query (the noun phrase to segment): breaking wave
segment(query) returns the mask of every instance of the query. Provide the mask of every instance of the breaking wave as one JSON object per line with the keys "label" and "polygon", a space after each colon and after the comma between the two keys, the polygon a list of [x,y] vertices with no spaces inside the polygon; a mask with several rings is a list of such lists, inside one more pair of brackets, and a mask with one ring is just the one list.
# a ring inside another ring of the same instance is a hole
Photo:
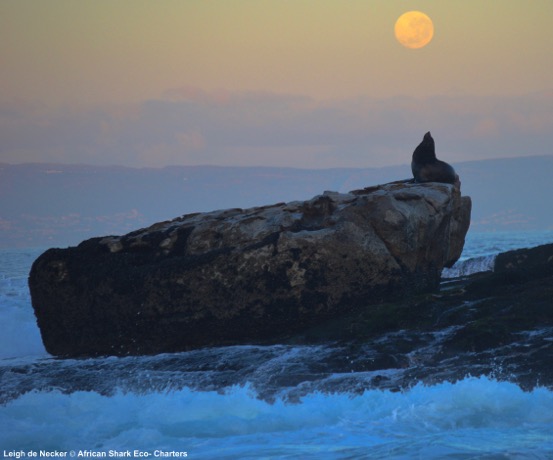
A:
{"label": "breaking wave", "polygon": [[110,449],[150,452],[156,450],[186,452],[190,458],[213,459],[286,458],[290,459],[331,458],[477,458],[465,455],[509,453],[498,458],[524,458],[532,452],[534,458],[548,458],[553,452],[553,392],[542,387],[526,393],[513,383],[470,377],[455,383],[446,382],[431,386],[419,385],[405,391],[369,390],[360,395],[311,393],[295,404],[279,399],[271,403],[258,398],[249,386],[232,386],[221,392],[183,390],[142,394],[120,392],[110,397],[93,392],[62,393],[58,391],[28,393],[0,408],[0,424],[6,428],[0,432],[0,443],[5,449],[24,450],[54,449],[65,452],[84,450],[109,453]]}

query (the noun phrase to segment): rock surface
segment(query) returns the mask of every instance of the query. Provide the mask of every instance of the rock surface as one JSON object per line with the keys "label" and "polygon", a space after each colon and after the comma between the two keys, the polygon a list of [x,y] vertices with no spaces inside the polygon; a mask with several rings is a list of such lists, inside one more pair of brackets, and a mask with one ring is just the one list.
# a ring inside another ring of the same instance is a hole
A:
{"label": "rock surface", "polygon": [[170,353],[153,356],[130,356],[115,360],[107,357],[79,360],[44,359],[28,361],[10,360],[0,367],[0,405],[27,393],[56,390],[65,393],[92,391],[108,396],[124,392],[164,392],[186,389],[224,392],[233,386],[247,385],[261,398],[273,402],[276,398],[298,402],[306,395],[314,393],[361,393],[370,389],[404,390],[421,383],[430,385],[447,381],[452,383],[463,378],[486,376],[491,379],[516,383],[526,390],[542,387],[553,389],[553,248],[553,243],[534,248],[512,251],[500,254],[492,271],[442,281],[439,291],[410,297],[396,302],[378,305],[320,324],[275,345],[209,347],[181,353]]}
{"label": "rock surface", "polygon": [[384,304],[341,318],[339,322],[323,324],[307,331],[295,341],[303,343],[339,343],[347,350],[347,354],[357,366],[352,366],[352,372],[377,371],[378,387],[387,386],[385,369],[402,369],[401,377],[389,382],[392,388],[408,387],[421,381],[430,384],[447,380],[453,382],[469,375],[476,376],[485,375],[515,382],[528,390],[541,385],[553,388],[553,369],[550,364],[553,353],[553,243],[532,248],[509,251],[498,255],[493,270],[459,278],[442,284],[440,292],[412,297],[389,304]]}
{"label": "rock surface", "polygon": [[49,353],[60,356],[147,354],[183,350],[205,346],[245,343],[273,343],[332,318],[336,318],[368,306],[436,289],[444,266],[449,267],[460,257],[470,220],[471,200],[460,195],[460,184],[396,182],[346,193],[327,192],[308,201],[285,203],[243,210],[235,209],[188,215],[119,237],[93,238],[74,248],[48,250],[34,262],[29,279],[32,302],[46,349]]}

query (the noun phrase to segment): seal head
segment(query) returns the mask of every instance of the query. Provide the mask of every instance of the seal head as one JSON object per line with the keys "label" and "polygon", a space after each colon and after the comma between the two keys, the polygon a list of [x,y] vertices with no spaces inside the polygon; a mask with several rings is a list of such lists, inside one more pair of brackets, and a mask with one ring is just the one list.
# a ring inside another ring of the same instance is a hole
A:
{"label": "seal head", "polygon": [[435,144],[430,132],[427,132],[424,136],[422,142],[416,148],[413,153],[412,158],[411,167],[415,182],[423,183],[424,182],[432,182],[455,183],[458,178],[452,166],[445,162],[438,160],[435,153]]}

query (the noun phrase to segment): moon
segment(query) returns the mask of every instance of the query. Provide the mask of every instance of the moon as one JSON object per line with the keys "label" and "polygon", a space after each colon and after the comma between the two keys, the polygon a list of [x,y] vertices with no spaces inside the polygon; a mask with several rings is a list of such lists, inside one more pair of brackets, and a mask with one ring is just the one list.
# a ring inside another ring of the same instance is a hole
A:
{"label": "moon", "polygon": [[434,32],[434,28],[432,20],[425,14],[419,11],[410,11],[401,15],[396,21],[394,30],[396,38],[399,42],[399,43],[408,48],[415,49],[421,48],[427,45],[432,40]]}

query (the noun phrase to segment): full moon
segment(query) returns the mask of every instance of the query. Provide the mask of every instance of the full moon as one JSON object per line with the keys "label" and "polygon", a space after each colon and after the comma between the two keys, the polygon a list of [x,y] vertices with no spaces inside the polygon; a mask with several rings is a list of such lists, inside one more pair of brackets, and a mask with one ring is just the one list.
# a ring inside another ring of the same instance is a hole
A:
{"label": "full moon", "polygon": [[395,23],[395,35],[400,44],[408,48],[415,49],[424,47],[432,40],[434,31],[432,20],[424,13],[417,11],[409,11],[400,16]]}

